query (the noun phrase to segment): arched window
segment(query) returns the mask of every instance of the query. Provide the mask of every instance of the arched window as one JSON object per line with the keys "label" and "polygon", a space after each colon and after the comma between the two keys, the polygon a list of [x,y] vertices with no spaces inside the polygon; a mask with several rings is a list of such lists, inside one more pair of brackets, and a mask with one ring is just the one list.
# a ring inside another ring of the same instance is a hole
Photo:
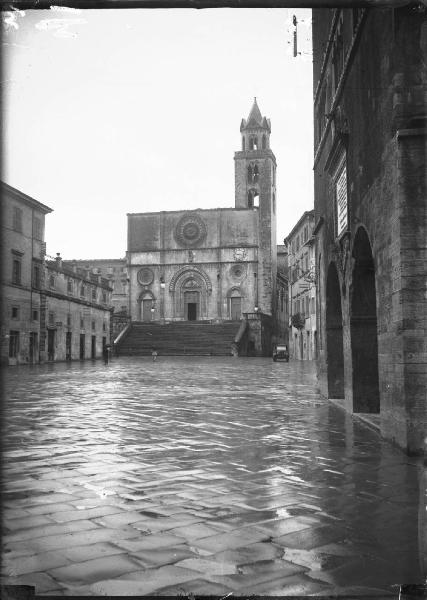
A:
{"label": "arched window", "polygon": [[258,138],[255,136],[251,136],[249,142],[249,149],[252,150],[257,150],[258,148]]}
{"label": "arched window", "polygon": [[259,179],[259,170],[257,165],[254,166],[253,175],[253,183],[257,183]]}
{"label": "arched window", "polygon": [[267,135],[263,134],[262,139],[262,149],[266,149],[267,147],[267,143],[266,136]]}
{"label": "arched window", "polygon": [[252,183],[252,180],[253,174],[251,165],[249,165],[247,169],[247,179],[248,183]]}
{"label": "arched window", "polygon": [[245,138],[243,135],[242,140],[242,150],[245,151]]}
{"label": "arched window", "polygon": [[260,206],[259,205],[259,194],[258,190],[254,189],[252,189],[248,191],[248,208],[252,208]]}

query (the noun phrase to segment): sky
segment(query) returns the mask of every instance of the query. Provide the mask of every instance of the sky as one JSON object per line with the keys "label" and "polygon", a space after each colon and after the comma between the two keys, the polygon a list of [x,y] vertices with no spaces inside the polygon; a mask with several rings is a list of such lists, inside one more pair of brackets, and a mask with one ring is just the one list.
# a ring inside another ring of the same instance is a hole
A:
{"label": "sky", "polygon": [[[247,118],[255,96],[263,116],[270,118],[272,130],[270,144],[277,161],[277,239],[280,244],[304,211],[313,208],[313,153],[311,9],[260,8],[75,10],[54,8],[50,10],[15,11],[3,14],[3,116],[3,181],[54,209],[46,218],[47,254],[61,253],[65,259],[116,258],[125,256],[127,239],[127,213],[234,206],[234,152],[241,148],[240,119]],[[298,20],[298,57],[293,57],[293,17],[294,13]]]}

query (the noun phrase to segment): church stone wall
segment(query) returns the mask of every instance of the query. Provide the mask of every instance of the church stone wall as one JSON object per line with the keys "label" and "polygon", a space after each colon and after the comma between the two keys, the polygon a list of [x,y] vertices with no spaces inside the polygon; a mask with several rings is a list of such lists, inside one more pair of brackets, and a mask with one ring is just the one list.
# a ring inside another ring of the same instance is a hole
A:
{"label": "church stone wall", "polygon": [[[193,279],[201,294],[198,318],[212,320],[230,318],[230,297],[234,294],[240,294],[242,312],[253,312],[257,299],[256,291],[258,264],[258,210],[215,209],[211,210],[183,211],[129,215],[129,242],[128,261],[129,267],[131,316],[133,320],[141,320],[141,298],[151,299],[153,304],[152,320],[180,320],[184,318],[181,289],[186,280]],[[145,234],[147,239],[140,239]]]}

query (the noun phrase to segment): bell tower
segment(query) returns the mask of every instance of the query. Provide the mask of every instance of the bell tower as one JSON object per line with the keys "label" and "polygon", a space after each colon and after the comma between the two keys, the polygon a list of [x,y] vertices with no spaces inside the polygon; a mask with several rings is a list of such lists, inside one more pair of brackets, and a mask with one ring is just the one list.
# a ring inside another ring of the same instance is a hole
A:
{"label": "bell tower", "polygon": [[258,212],[258,264],[257,268],[258,292],[258,309],[266,315],[273,315],[275,309],[277,257],[276,234],[276,160],[274,154],[270,148],[271,121],[262,115],[255,98],[247,120],[242,119],[240,127],[241,139],[241,150],[236,152],[234,157],[235,165],[235,209],[251,209]]}

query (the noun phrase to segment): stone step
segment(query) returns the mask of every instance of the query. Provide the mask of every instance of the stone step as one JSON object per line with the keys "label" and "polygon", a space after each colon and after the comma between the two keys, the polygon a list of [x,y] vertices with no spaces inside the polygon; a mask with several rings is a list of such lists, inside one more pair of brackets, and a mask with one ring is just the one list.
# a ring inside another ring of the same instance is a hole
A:
{"label": "stone step", "polygon": [[240,326],[240,322],[226,322],[215,324],[205,321],[188,321],[184,322],[175,322],[163,324],[155,323],[134,322],[127,333],[120,341],[117,350],[120,355],[149,355],[153,347],[161,354],[180,355],[184,354],[207,355],[231,355],[231,345]]}

